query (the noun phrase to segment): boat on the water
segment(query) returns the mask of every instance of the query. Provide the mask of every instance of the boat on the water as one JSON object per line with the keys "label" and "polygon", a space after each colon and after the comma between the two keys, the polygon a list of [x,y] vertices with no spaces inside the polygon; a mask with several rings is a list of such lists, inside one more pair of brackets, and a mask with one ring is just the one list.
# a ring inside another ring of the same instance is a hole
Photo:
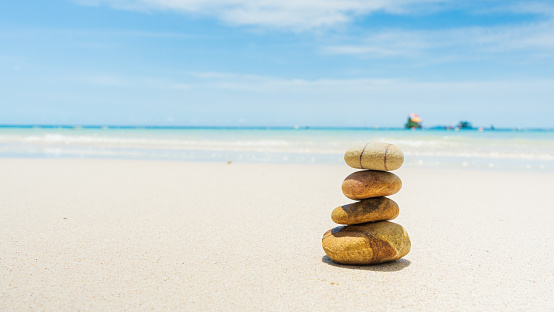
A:
{"label": "boat on the water", "polygon": [[474,129],[471,123],[472,122],[464,121],[460,121],[456,127],[456,129],[461,130],[463,130]]}
{"label": "boat on the water", "polygon": [[408,115],[408,119],[405,125],[405,128],[408,129],[421,129],[422,127],[422,120],[420,116],[418,114],[414,113],[411,113]]}

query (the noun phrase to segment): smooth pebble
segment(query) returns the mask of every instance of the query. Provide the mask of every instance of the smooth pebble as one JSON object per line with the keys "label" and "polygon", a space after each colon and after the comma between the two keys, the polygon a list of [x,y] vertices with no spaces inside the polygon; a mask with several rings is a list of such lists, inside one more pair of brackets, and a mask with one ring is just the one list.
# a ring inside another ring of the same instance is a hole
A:
{"label": "smooth pebble", "polygon": [[344,157],[345,162],[351,167],[359,169],[366,169],[384,171],[390,171],[395,170],[401,167],[404,160],[404,156],[401,150],[396,146],[392,144],[376,142],[371,142],[364,144],[355,146],[348,149],[345,154]]}
{"label": "smooth pebble", "polygon": [[342,185],[343,194],[347,197],[354,200],[365,199],[374,197],[387,196],[397,193],[402,188],[402,183],[399,177],[392,173],[388,172],[380,171],[365,170],[355,172],[346,177]]}
{"label": "smooth pebble", "polygon": [[397,260],[409,253],[411,247],[411,243],[408,235],[404,228],[400,225],[389,221],[381,221],[355,225],[341,226],[330,230],[325,233],[322,239],[322,245],[325,252],[330,259],[339,264],[349,264],[360,265],[375,264]]}
{"label": "smooth pebble", "polygon": [[395,218],[399,215],[399,207],[396,202],[386,197],[377,197],[363,200],[354,203],[341,206],[338,207],[333,210],[331,217],[335,223],[347,225],[378,221],[391,220]]}

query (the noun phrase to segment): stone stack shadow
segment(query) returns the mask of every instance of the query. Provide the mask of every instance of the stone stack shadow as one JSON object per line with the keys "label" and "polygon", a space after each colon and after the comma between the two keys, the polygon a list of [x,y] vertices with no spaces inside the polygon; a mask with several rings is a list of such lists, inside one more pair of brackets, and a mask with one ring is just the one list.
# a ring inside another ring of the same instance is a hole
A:
{"label": "stone stack shadow", "polygon": [[325,252],[330,259],[339,264],[365,265],[382,263],[397,260],[410,252],[411,244],[408,234],[401,225],[387,221],[396,218],[399,214],[399,208],[396,202],[386,197],[396,193],[402,188],[402,183],[399,177],[389,171],[400,168],[404,160],[403,154],[394,144],[372,142],[351,148],[347,150],[344,157],[347,164],[352,168],[363,169],[347,176],[342,185],[343,194],[347,197],[358,202],[337,207],[333,211],[331,217],[334,222],[343,225],[332,229],[325,233],[322,240],[322,245]]}

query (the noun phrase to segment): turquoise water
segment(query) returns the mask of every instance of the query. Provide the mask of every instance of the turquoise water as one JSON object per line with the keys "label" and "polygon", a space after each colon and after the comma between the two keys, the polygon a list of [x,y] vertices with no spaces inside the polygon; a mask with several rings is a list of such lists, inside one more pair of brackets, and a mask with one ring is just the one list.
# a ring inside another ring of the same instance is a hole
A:
{"label": "turquoise water", "polygon": [[28,157],[51,158],[67,157],[92,158],[158,159],[192,161],[294,163],[323,163],[340,164],[345,150],[353,145],[368,141],[389,142],[398,146],[405,152],[405,166],[480,168],[500,168],[530,170],[554,170],[554,131],[521,131],[433,130],[413,131],[400,129],[392,130],[361,129],[280,129],[188,128],[173,129],[169,128],[32,128],[0,127],[0,157]]}

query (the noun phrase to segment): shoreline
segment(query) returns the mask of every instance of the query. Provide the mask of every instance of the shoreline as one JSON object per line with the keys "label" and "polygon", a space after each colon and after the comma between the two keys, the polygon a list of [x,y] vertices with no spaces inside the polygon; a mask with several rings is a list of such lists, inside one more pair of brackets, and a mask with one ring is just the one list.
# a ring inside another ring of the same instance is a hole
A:
{"label": "shoreline", "polygon": [[364,141],[390,142],[399,147],[406,157],[405,166],[431,168],[469,167],[478,168],[506,168],[554,171],[554,132],[496,132],[482,133],[475,131],[427,132],[384,130],[380,131],[334,130],[283,130],[239,129],[231,131],[220,129],[85,129],[78,130],[48,128],[42,129],[6,129],[0,130],[0,158],[96,158],[164,160],[224,162],[324,164],[343,164],[344,151],[352,146]]}
{"label": "shoreline", "polygon": [[0,310],[141,310],[145,309],[258,310],[321,310],[340,309],[350,311],[371,308],[375,310],[534,310],[554,308],[550,263],[554,260],[552,219],[554,195],[550,190],[554,172],[543,172],[461,169],[402,168],[393,172],[403,180],[403,188],[391,198],[400,205],[400,216],[392,221],[405,227],[412,239],[412,251],[400,261],[367,267],[337,265],[327,259],[321,247],[321,237],[326,230],[336,226],[329,217],[335,206],[353,202],[342,195],[340,186],[344,177],[356,170],[344,165],[271,164],[95,159],[0,159],[0,169],[7,178],[0,180],[0,236],[4,242],[0,245]]}
{"label": "shoreline", "polygon": [[[0,155],[0,161],[5,160],[61,160],[104,161],[157,162],[193,163],[194,164],[225,164],[248,165],[255,165],[300,166],[320,166],[341,167],[345,166],[342,155],[336,154],[338,160],[331,162],[297,162],[291,161],[271,162],[264,160],[234,160],[226,158],[214,159],[183,159],[169,158],[151,157],[107,156],[89,156],[81,157],[69,155],[63,156],[59,156],[15,155]],[[554,173],[554,161],[552,167],[529,166],[507,167],[486,165],[476,166],[465,166],[462,164],[452,165],[452,161],[447,164],[439,164],[441,165],[432,164],[418,165],[414,162],[408,163],[404,163],[401,169],[420,170],[448,170],[498,172],[546,173],[544,174]]]}
{"label": "shoreline", "polygon": [[190,126],[136,125],[123,125],[71,124],[0,124],[0,128],[15,129],[67,129],[71,130],[92,129],[98,130],[117,129],[135,129],[139,130],[144,129],[159,130],[294,130],[298,131],[313,130],[329,130],[338,131],[342,130],[377,131],[450,131],[495,131],[502,132],[511,131],[515,132],[522,131],[535,131],[554,132],[554,128],[544,127],[521,127],[517,126],[492,128],[488,127],[457,128],[447,125],[437,125],[414,129],[403,127],[371,126],[348,127],[340,126],[335,127],[331,126],[300,126],[296,125],[290,126],[198,126]]}

